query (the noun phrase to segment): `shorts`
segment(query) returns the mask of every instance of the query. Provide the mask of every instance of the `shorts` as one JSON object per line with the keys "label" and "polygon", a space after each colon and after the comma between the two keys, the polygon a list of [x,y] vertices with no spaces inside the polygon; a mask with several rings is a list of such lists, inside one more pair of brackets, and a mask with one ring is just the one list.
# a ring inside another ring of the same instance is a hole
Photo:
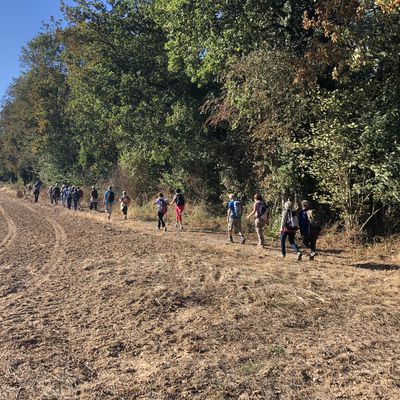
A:
{"label": "shorts", "polygon": [[228,231],[233,231],[236,233],[242,232],[241,231],[241,219],[230,219],[228,222]]}

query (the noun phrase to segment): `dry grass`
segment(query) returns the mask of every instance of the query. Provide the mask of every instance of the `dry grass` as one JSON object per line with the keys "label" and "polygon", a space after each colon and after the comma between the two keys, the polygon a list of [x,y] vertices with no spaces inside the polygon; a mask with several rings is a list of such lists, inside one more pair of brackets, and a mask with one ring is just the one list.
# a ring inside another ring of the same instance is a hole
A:
{"label": "dry grass", "polygon": [[[290,256],[283,262],[278,256],[277,243],[271,242],[266,250],[257,249],[250,238],[249,245],[226,245],[224,234],[199,231],[189,227],[187,231],[157,232],[155,224],[133,219],[124,222],[117,212],[109,223],[102,213],[71,212],[41,204],[35,205],[0,191],[0,205],[4,211],[0,216],[0,228],[6,230],[14,224],[16,229],[7,242],[7,251],[0,254],[0,315],[2,327],[0,334],[0,399],[80,399],[95,400],[150,399],[279,399],[283,400],[378,399],[392,400],[400,397],[399,324],[400,272],[393,257],[382,257],[378,269],[368,254],[349,252],[349,244],[342,247],[327,235],[321,242],[320,257],[315,261],[298,263]],[[380,249],[377,244],[371,251],[376,254]]]}

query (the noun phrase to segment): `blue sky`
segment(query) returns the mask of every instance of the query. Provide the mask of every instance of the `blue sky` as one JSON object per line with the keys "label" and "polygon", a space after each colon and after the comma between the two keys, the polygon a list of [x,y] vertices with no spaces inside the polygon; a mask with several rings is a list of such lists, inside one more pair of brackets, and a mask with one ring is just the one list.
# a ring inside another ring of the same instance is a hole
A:
{"label": "blue sky", "polygon": [[[19,59],[21,52],[21,48],[41,30],[42,22],[49,22],[52,15],[58,19],[62,17],[60,10],[60,0],[0,0],[0,101],[6,92],[8,86],[12,83],[12,79],[20,74],[20,66]],[[72,4],[74,1],[68,1],[67,4]]]}

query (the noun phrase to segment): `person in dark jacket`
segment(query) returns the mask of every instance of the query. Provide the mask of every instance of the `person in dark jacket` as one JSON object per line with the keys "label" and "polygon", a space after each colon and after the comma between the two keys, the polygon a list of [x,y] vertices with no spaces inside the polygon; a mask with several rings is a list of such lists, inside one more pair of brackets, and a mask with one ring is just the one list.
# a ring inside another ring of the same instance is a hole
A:
{"label": "person in dark jacket", "polygon": [[95,187],[96,186],[92,186],[90,194],[90,210],[96,210],[97,212],[98,200],[98,192]]}
{"label": "person in dark jacket", "polygon": [[74,188],[73,193],[72,191],[73,206],[75,211],[77,211],[80,197],[80,193],[79,188]]}
{"label": "person in dark jacket", "polygon": [[313,226],[310,221],[310,217],[312,213],[310,202],[307,200],[303,200],[301,204],[302,204],[302,209],[300,212],[300,219],[299,223],[300,227],[300,233],[302,237],[302,241],[304,246],[310,251],[309,256],[309,260],[314,260],[316,253],[316,244],[321,228],[318,226]]}
{"label": "person in dark jacket", "polygon": [[297,260],[300,261],[302,257],[302,254],[297,245],[295,241],[295,234],[298,227],[298,219],[296,211],[294,211],[292,202],[288,201],[284,205],[284,209],[282,213],[281,225],[280,230],[280,237],[282,257],[285,258],[286,256],[286,238],[288,238],[291,247],[296,253]]}

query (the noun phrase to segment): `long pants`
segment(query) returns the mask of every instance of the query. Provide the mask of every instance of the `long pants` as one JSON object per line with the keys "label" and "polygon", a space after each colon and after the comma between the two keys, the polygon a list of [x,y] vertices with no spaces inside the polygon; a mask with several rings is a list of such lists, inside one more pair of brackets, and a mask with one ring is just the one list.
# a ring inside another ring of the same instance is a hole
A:
{"label": "long pants", "polygon": [[157,214],[158,218],[158,229],[160,229],[162,225],[163,229],[165,227],[165,223],[163,218],[165,214],[160,211],[159,210]]}
{"label": "long pants", "polygon": [[90,205],[90,210],[94,210],[93,209],[97,211],[97,207],[98,203],[97,201],[95,202],[91,202]]}
{"label": "long pants", "polygon": [[295,242],[295,232],[282,232],[280,236],[281,246],[281,251],[283,256],[286,256],[286,238],[288,238],[290,245],[295,252],[298,253],[299,253],[300,250],[299,249]]}
{"label": "long pants", "polygon": [[128,206],[124,205],[122,208],[122,212],[125,217],[127,217],[128,211]]}
{"label": "long pants", "polygon": [[319,234],[319,228],[316,228],[310,227],[310,231],[309,234],[303,236],[302,238],[303,244],[306,248],[311,250],[313,252],[317,251],[316,250],[316,244]]}
{"label": "long pants", "polygon": [[35,191],[34,193],[35,203],[38,202],[40,192],[39,191]]}
{"label": "long pants", "polygon": [[113,203],[111,202],[106,202],[105,207],[106,212],[108,215],[108,219],[112,218],[111,217],[113,207]]}
{"label": "long pants", "polygon": [[71,209],[72,201],[72,199],[71,198],[67,198],[67,208],[70,209]]}
{"label": "long pants", "polygon": [[78,199],[73,199],[74,210],[76,211],[78,207]]}
{"label": "long pants", "polygon": [[256,218],[255,221],[255,228],[258,238],[258,244],[264,246],[265,242],[263,231],[264,228],[266,224],[266,221],[260,218]]}

